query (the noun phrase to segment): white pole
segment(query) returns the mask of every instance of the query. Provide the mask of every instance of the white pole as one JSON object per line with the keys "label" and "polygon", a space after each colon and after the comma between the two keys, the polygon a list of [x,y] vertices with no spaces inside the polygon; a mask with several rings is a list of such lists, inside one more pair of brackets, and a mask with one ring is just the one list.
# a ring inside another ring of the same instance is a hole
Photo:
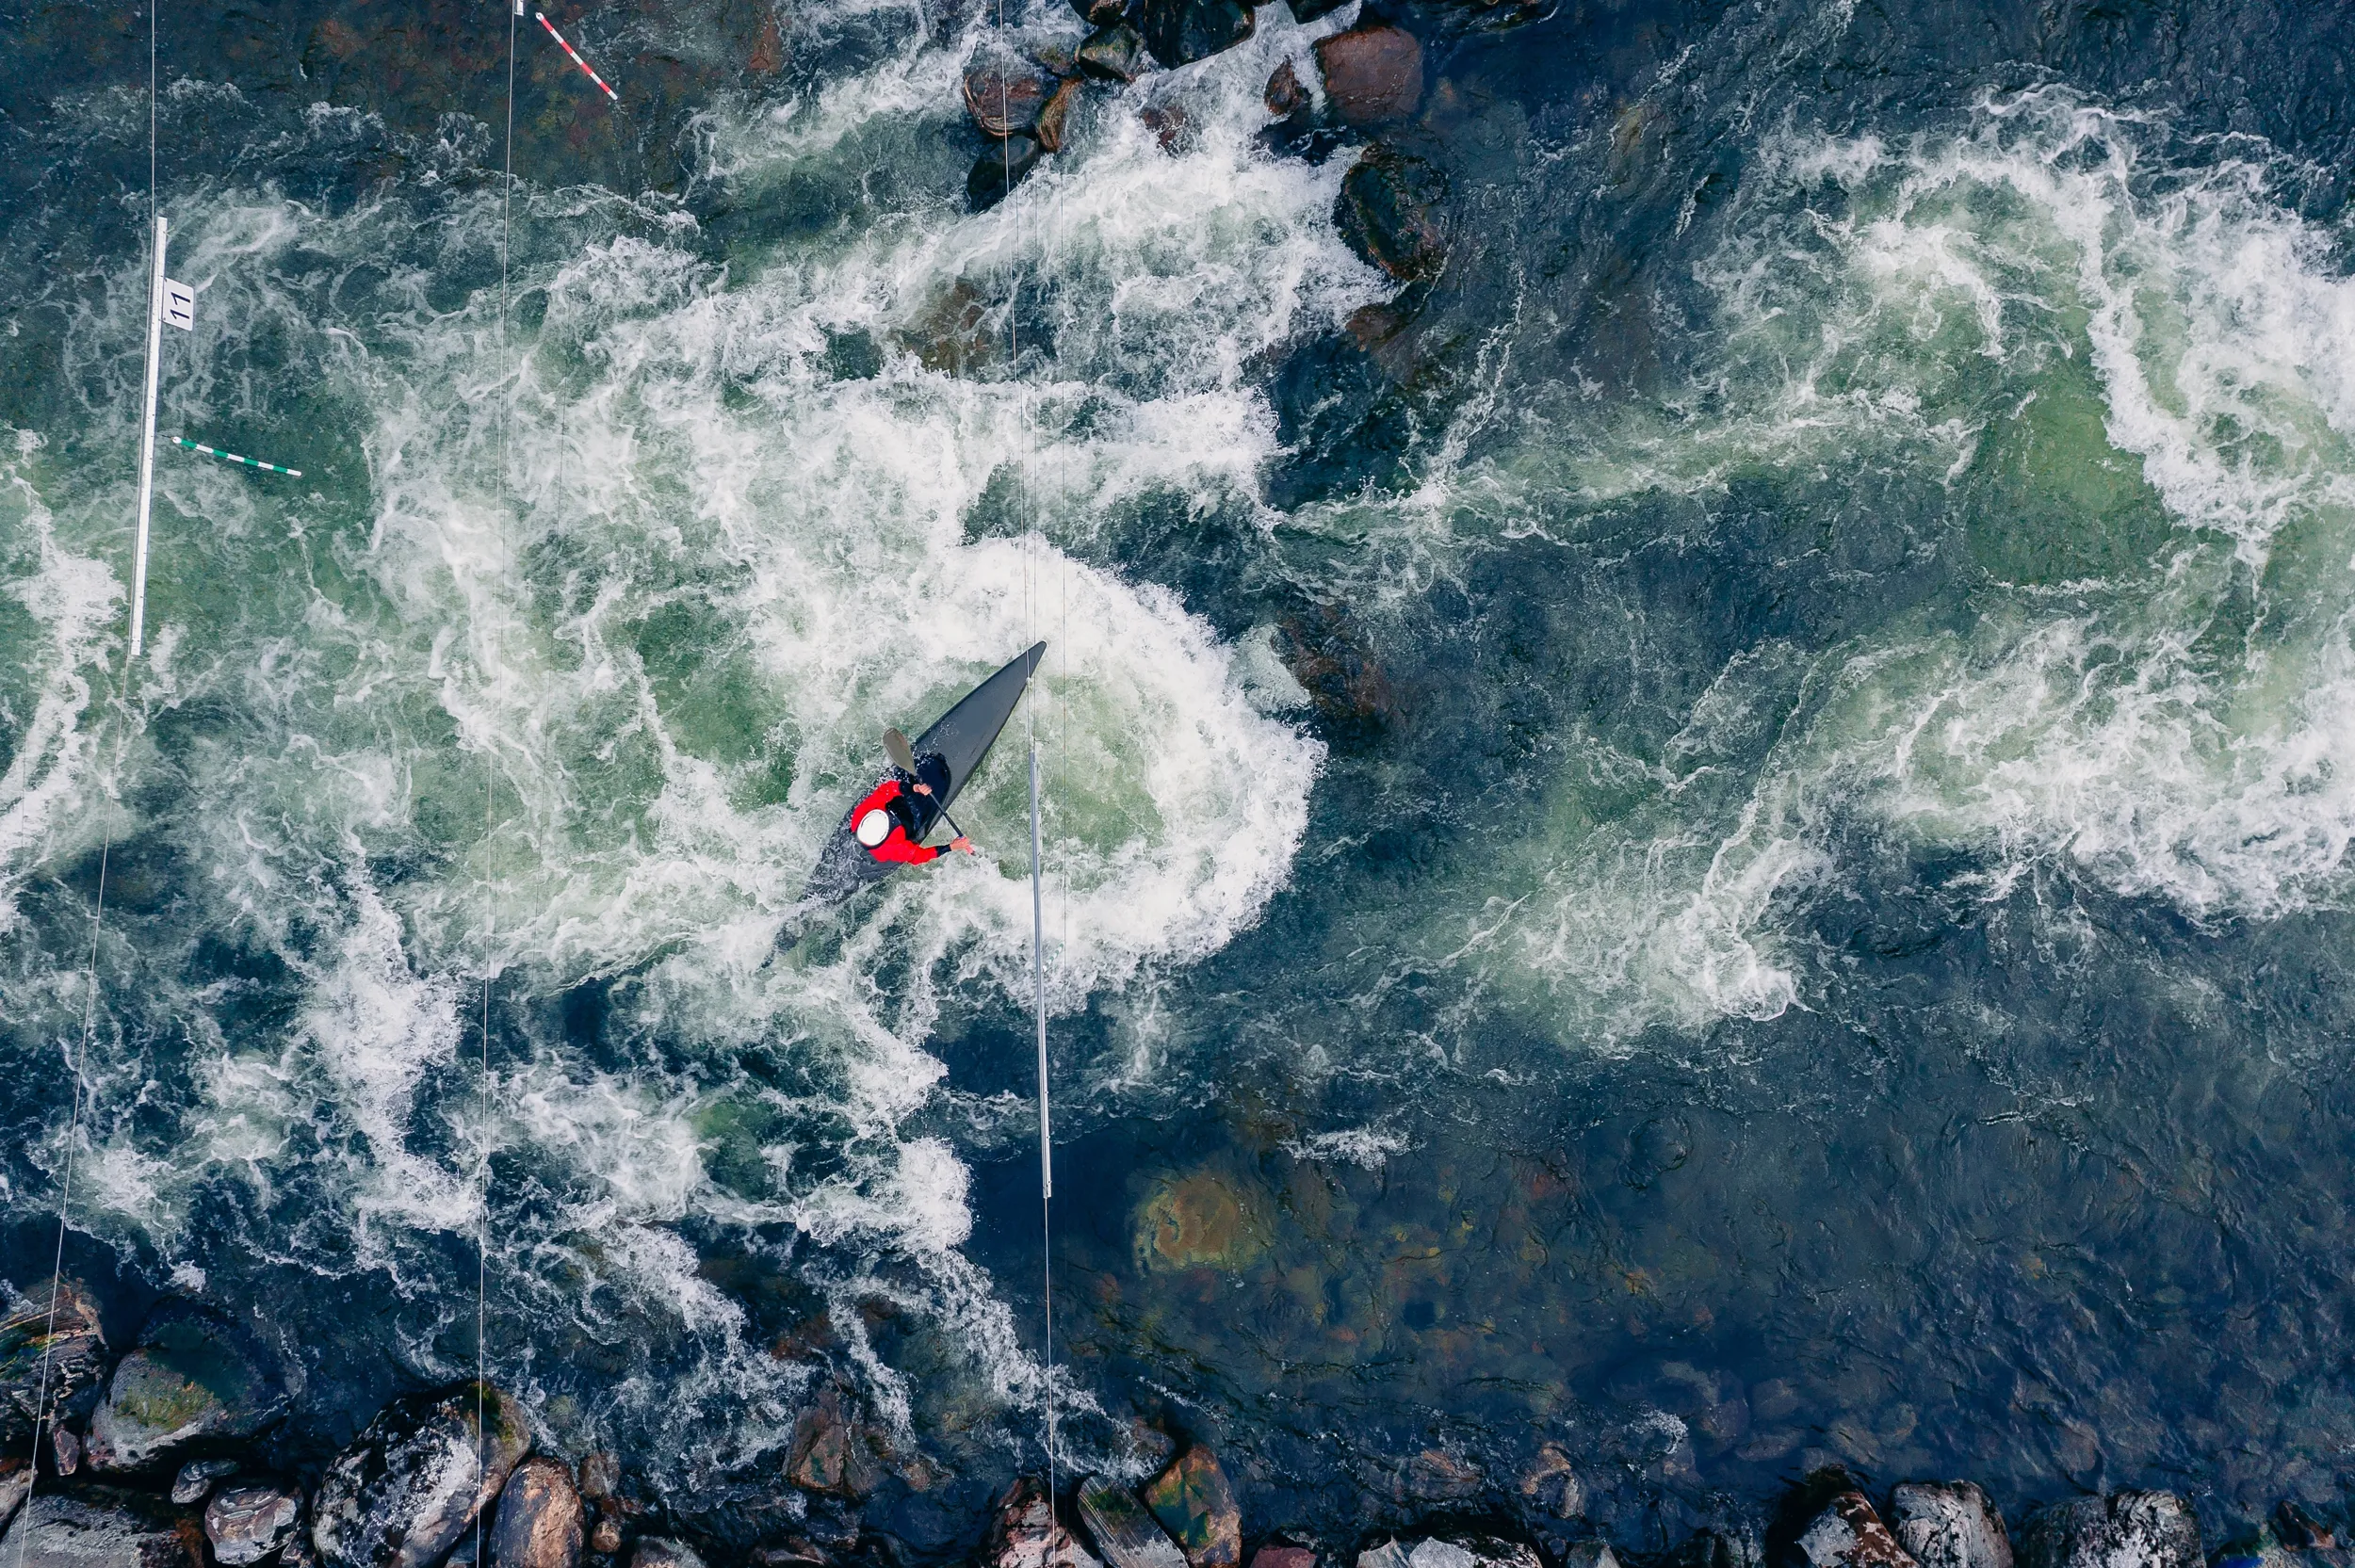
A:
{"label": "white pole", "polygon": [[131,617],[130,657],[138,658],[143,645],[143,620],[148,569],[153,474],[156,431],[167,221],[160,214],[154,219],[149,312],[144,406]]}

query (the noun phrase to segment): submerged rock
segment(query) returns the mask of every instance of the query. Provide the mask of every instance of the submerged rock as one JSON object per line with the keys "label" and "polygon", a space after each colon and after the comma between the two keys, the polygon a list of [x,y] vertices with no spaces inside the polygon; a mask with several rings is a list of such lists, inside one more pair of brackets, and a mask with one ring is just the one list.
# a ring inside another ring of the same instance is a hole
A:
{"label": "submerged rock", "polygon": [[678,1541],[665,1538],[645,1538],[639,1542],[630,1558],[630,1568],[706,1568],[703,1560],[692,1548]]}
{"label": "submerged rock", "polygon": [[1573,1519],[1584,1513],[1585,1491],[1566,1451],[1556,1444],[1546,1444],[1520,1480],[1520,1492],[1532,1504],[1558,1519]]}
{"label": "submerged rock", "polygon": [[1445,263],[1445,237],[1436,208],[1445,195],[1445,178],[1428,162],[1377,143],[1344,176],[1333,217],[1345,241],[1363,258],[1401,281],[1421,281],[1436,276]]}
{"label": "submerged rock", "polygon": [[284,1416],[288,1396],[253,1336],[223,1313],[194,1301],[175,1300],[159,1304],[143,1326],[131,1351],[118,1364],[91,1420],[89,1456],[95,1469],[118,1472],[143,1468],[190,1442],[240,1440],[255,1435]]}
{"label": "submerged rock", "polygon": [[512,1397],[488,1385],[470,1382],[394,1401],[330,1465],[317,1492],[312,1539],[326,1568],[431,1568],[451,1551],[479,1511],[495,1498],[529,1444],[523,1413]]}
{"label": "submerged rock", "polygon": [[486,1544],[491,1568],[577,1568],[584,1539],[584,1505],[568,1468],[554,1459],[537,1456],[524,1460],[511,1474],[501,1493]]}
{"label": "submerged rock", "polygon": [[171,1500],[176,1504],[190,1505],[202,1502],[217,1482],[236,1473],[238,1468],[237,1461],[228,1459],[214,1458],[194,1460],[183,1464],[175,1477],[170,1492]]}
{"label": "submerged rock", "polygon": [[1263,91],[1263,103],[1269,113],[1280,119],[1288,119],[1309,108],[1312,101],[1307,89],[1300,82],[1292,62],[1288,58],[1279,63],[1270,77]]}
{"label": "submerged rock", "polygon": [[1144,0],[1141,33],[1153,58],[1164,68],[1174,69],[1230,49],[1252,37],[1257,24],[1253,8],[1240,0]]}
{"label": "submerged rock", "polygon": [[999,203],[1036,167],[1044,153],[1038,140],[1029,136],[1013,136],[979,157],[967,176],[966,190],[969,205],[976,211],[985,210]]}
{"label": "submerged rock", "polygon": [[1420,105],[1423,89],[1422,49],[1419,41],[1405,30],[1383,24],[1367,24],[1316,41],[1314,50],[1331,109],[1347,123],[1363,127],[1406,117]]}
{"label": "submerged rock", "polygon": [[1073,9],[1092,26],[1101,28],[1121,21],[1128,12],[1128,0],[1070,0]]}
{"label": "submerged rock", "polygon": [[243,1568],[281,1550],[294,1536],[300,1512],[300,1495],[289,1489],[263,1484],[223,1488],[207,1505],[203,1514],[203,1532],[212,1545],[215,1560],[224,1568]]}
{"label": "submerged rock", "polygon": [[1141,34],[1125,21],[1116,19],[1101,26],[1082,42],[1074,56],[1078,69],[1091,78],[1126,84],[1135,81],[1145,70],[1145,48]]}
{"label": "submerged rock", "polygon": [[2050,1505],[2026,1518],[2016,1548],[2023,1568],[2200,1568],[2203,1555],[2198,1524],[2187,1501],[2171,1493],[2124,1490],[2105,1497],[2079,1497]]}
{"label": "submerged rock", "polygon": [[1835,1495],[1800,1535],[1796,1546],[1811,1568],[1917,1568],[1912,1558],[1905,1551],[1860,1492],[1847,1491]]}
{"label": "submerged rock", "polygon": [[2275,1535],[2283,1546],[2293,1551],[2331,1550],[2336,1546],[2334,1532],[2318,1521],[2295,1500],[2285,1498],[2277,1505],[2272,1521]]}
{"label": "submerged rock", "polygon": [[195,1520],[149,1495],[100,1487],[70,1495],[41,1493],[22,1508],[0,1541],[0,1560],[12,1568],[205,1568],[203,1534]]}
{"label": "submerged rock", "polygon": [[881,1478],[865,1436],[845,1414],[845,1394],[836,1386],[829,1383],[798,1417],[786,1471],[789,1481],[805,1491],[862,1497],[872,1492]]}
{"label": "submerged rock", "polygon": [[1157,1524],[1151,1513],[1123,1487],[1102,1477],[1091,1477],[1082,1482],[1076,1496],[1082,1523],[1102,1557],[1114,1568],[1188,1568],[1184,1555]]}
{"label": "submerged rock", "polygon": [[1891,1496],[1892,1529],[1898,1542],[1923,1568],[2013,1568],[2013,1551],[2000,1511],[1977,1483],[1964,1482],[1899,1484]]}
{"label": "submerged rock", "polygon": [[9,1291],[5,1315],[0,1317],[0,1439],[12,1443],[30,1436],[45,1404],[70,1418],[87,1414],[105,1374],[106,1346],[93,1301],[79,1283],[62,1278],[54,1282],[56,1300],[53,1317],[50,1284],[24,1296]]}
{"label": "submerged rock", "polygon": [[1098,1568],[1097,1561],[1056,1518],[1050,1499],[1035,1478],[1019,1477],[999,1506],[979,1560],[983,1568]]}
{"label": "submerged rock", "polygon": [[1145,1490],[1141,1500],[1178,1546],[1193,1568],[1242,1568],[1241,1512],[1233,1489],[1211,1450],[1196,1445],[1179,1456]]}
{"label": "submerged rock", "polygon": [[593,1500],[602,1499],[615,1495],[620,1485],[620,1468],[617,1457],[609,1451],[597,1450],[585,1454],[579,1462],[577,1489],[583,1497]]}

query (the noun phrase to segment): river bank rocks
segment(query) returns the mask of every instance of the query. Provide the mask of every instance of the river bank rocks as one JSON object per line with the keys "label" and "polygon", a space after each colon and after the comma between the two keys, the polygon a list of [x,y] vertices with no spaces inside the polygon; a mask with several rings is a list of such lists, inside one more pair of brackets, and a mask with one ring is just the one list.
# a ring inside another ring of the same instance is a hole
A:
{"label": "river bank rocks", "polygon": [[96,1397],[106,1370],[106,1348],[94,1304],[86,1289],[72,1280],[59,1280],[21,1295],[10,1289],[0,1300],[0,1440],[12,1446],[29,1437],[44,1408],[55,1408],[66,1421],[86,1416]]}
{"label": "river bank rocks", "polygon": [[2079,1497],[2048,1506],[2029,1515],[2022,1525],[2017,1552],[2022,1568],[2198,1568],[2203,1560],[2201,1532],[2189,1504],[2172,1493],[2123,1490],[2106,1496]]}
{"label": "river bank rocks", "polygon": [[170,1299],[153,1309],[129,1352],[119,1362],[90,1419],[88,1457],[95,1470],[117,1472],[143,1470],[194,1444],[251,1439],[283,1418],[287,1409],[287,1391],[256,1337],[222,1311],[195,1301]]}
{"label": "river bank rocks", "polygon": [[356,1442],[332,1463],[319,1485],[311,1537],[325,1568],[432,1568],[447,1557],[478,1512],[496,1497],[529,1443],[522,1410],[510,1396],[486,1384],[465,1383],[396,1401],[381,1412]]}
{"label": "river bank rocks", "polygon": [[1899,1544],[1923,1568],[2014,1568],[2014,1554],[2002,1516],[1987,1494],[1975,1482],[1904,1483],[1893,1489],[1890,1502],[1892,1532]]}
{"label": "river bank rocks", "polygon": [[1234,1491],[1213,1454],[1198,1445],[1186,1450],[1144,1490],[1141,1501],[1180,1549],[1191,1568],[1240,1568],[1242,1561],[1241,1512]]}
{"label": "river bank rocks", "polygon": [[152,1495],[105,1486],[65,1494],[51,1492],[37,1495],[23,1506],[0,1538],[0,1560],[13,1568],[207,1568],[204,1538],[197,1520]]}

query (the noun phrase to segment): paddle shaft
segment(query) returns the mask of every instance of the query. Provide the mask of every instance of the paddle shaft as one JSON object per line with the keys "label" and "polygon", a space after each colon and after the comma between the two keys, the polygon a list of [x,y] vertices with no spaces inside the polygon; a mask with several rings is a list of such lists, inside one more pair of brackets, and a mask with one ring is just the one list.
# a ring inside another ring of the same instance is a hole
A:
{"label": "paddle shaft", "polygon": [[[886,753],[893,765],[914,780],[929,793],[929,785],[924,785],[917,768],[912,748],[903,734],[895,727],[886,730],[884,738]],[[966,837],[942,803],[939,816],[950,826],[955,837]]]}

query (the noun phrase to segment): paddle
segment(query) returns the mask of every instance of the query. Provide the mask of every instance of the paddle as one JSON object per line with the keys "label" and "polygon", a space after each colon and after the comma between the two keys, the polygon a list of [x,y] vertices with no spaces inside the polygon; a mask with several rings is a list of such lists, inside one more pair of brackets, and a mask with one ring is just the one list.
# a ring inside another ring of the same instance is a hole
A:
{"label": "paddle", "polygon": [[[895,727],[889,727],[884,733],[884,745],[888,758],[896,768],[920,781],[911,745],[903,734]],[[941,817],[948,822],[956,837],[966,837],[942,803],[940,809]]]}

